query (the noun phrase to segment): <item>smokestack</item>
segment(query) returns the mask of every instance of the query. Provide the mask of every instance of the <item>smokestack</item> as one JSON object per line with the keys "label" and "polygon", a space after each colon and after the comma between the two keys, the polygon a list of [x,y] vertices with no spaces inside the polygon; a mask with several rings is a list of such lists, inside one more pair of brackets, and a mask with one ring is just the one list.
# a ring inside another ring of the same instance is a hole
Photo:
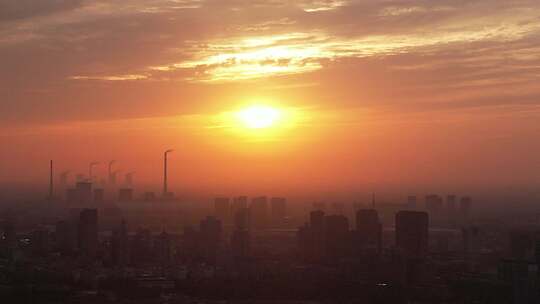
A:
{"label": "smokestack", "polygon": [[53,167],[53,160],[50,160],[50,168],[49,185],[49,199],[52,199],[54,194],[53,181],[53,174],[54,176]]}
{"label": "smokestack", "polygon": [[112,168],[116,161],[115,160],[111,160],[108,165],[108,171],[109,183],[111,184],[115,184],[115,180],[113,176]]}
{"label": "smokestack", "polygon": [[168,150],[164,152],[164,171],[163,190],[163,197],[167,197],[168,193],[168,183],[167,179],[168,167],[168,154],[174,151],[172,150]]}

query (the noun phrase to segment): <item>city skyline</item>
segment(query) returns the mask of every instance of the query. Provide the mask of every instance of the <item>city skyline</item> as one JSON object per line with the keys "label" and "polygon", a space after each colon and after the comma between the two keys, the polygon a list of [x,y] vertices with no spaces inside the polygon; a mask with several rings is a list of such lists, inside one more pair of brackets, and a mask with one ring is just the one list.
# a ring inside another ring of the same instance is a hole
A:
{"label": "city skyline", "polygon": [[540,1],[536,0],[9,0],[0,0],[0,293],[1,303],[174,304],[539,304],[540,298]]}

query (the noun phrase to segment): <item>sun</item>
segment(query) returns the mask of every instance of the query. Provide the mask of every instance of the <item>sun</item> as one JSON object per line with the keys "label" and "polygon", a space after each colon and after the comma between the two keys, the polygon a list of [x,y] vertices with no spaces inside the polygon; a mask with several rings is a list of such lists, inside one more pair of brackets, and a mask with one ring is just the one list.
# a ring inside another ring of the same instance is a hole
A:
{"label": "sun", "polygon": [[262,129],[269,128],[273,126],[278,123],[282,116],[281,111],[275,108],[269,106],[261,105],[255,105],[240,110],[236,113],[237,118],[241,123],[244,127],[251,129]]}

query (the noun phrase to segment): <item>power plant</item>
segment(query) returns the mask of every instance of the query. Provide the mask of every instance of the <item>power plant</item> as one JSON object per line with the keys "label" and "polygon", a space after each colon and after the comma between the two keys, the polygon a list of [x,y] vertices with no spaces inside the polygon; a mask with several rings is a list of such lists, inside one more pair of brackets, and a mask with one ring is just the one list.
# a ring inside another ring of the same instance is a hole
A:
{"label": "power plant", "polygon": [[[124,170],[114,170],[117,160],[111,160],[107,162],[107,178],[98,174],[94,176],[94,168],[102,163],[95,161],[88,164],[88,175],[82,174],[77,174],[75,180],[76,188],[68,188],[69,181],[68,180],[69,175],[72,171],[68,170],[60,172],[60,183],[62,191],[66,191],[66,199],[69,201],[90,201],[90,188],[99,187],[94,190],[105,191],[105,189],[117,191],[118,190],[125,190],[122,196],[124,201],[131,200],[133,189],[132,190],[134,176],[137,171],[129,171],[124,175],[123,188],[117,190],[118,178],[118,174]],[[174,195],[168,188],[168,155],[175,151],[172,149],[168,149],[163,154],[163,188],[162,199],[172,199]],[[50,160],[49,185],[48,197],[52,199],[54,195],[54,165],[53,160]],[[100,193],[100,198],[103,197],[103,193]],[[130,191],[129,196],[126,190]],[[84,184],[84,190],[81,188]],[[104,201],[102,198],[98,201]]]}

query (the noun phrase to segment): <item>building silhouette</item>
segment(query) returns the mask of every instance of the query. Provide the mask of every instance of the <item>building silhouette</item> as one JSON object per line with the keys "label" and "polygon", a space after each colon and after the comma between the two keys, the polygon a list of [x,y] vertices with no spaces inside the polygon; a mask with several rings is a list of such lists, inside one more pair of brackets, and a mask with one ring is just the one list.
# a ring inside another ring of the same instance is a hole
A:
{"label": "building silhouette", "polygon": [[80,253],[84,256],[91,258],[95,258],[97,254],[98,248],[98,213],[97,209],[83,209],[80,213],[78,229],[78,245]]}
{"label": "building silhouette", "polygon": [[222,233],[222,224],[219,220],[214,217],[208,217],[204,218],[200,223],[200,233],[199,237],[200,247],[201,253],[203,258],[207,263],[214,264],[217,262],[218,253],[221,247]]}
{"label": "building silhouette", "polygon": [[233,258],[237,260],[245,259],[250,256],[251,245],[250,224],[250,212],[246,207],[237,211],[235,215],[234,228],[231,237],[231,250]]}
{"label": "building silhouette", "polygon": [[56,247],[60,254],[64,256],[69,256],[74,254],[77,248],[78,239],[77,230],[78,229],[76,221],[70,220],[65,220],[57,222],[55,231]]}
{"label": "building silhouette", "polygon": [[426,196],[425,201],[426,209],[430,215],[437,215],[443,212],[443,199],[439,195],[433,194],[431,194]]}
{"label": "building silhouette", "polygon": [[255,229],[263,229],[267,227],[268,223],[268,201],[266,196],[257,197],[253,198],[249,207],[250,215],[250,220],[252,225],[251,227]]}
{"label": "building silhouette", "polygon": [[377,210],[371,209],[361,209],[356,212],[356,238],[357,246],[359,246],[361,251],[369,250],[374,251],[378,254],[382,251],[382,224],[379,218]]}
{"label": "building silhouette", "polygon": [[300,255],[303,260],[310,262],[316,262],[320,261],[325,257],[326,251],[326,238],[327,234],[325,230],[325,214],[323,210],[310,211],[309,222],[300,227],[297,233],[297,240],[300,250]]}
{"label": "building silhouette", "polygon": [[334,260],[345,257],[348,253],[349,239],[349,224],[348,220],[345,216],[341,215],[329,215],[324,217],[324,256],[330,260]]}
{"label": "building silhouette", "polygon": [[154,243],[152,250],[158,256],[156,256],[158,263],[163,266],[167,266],[171,264],[173,259],[173,246],[171,237],[166,231],[162,231],[157,237]]}
{"label": "building silhouette", "polygon": [[273,197],[271,200],[271,221],[274,226],[278,226],[278,227],[284,224],[285,219],[287,215],[287,211],[286,207],[287,203],[286,198],[278,197]]}
{"label": "building silhouette", "polygon": [[395,221],[396,247],[404,256],[414,258],[423,258],[427,255],[428,249],[428,227],[429,217],[426,212],[412,211],[401,211],[396,214]]}
{"label": "building silhouette", "polygon": [[186,262],[194,261],[198,258],[200,250],[199,249],[199,234],[194,228],[190,226],[186,226],[184,229],[183,234],[182,253],[183,257]]}
{"label": "building silhouette", "polygon": [[217,219],[219,219],[223,224],[227,224],[230,223],[231,215],[231,208],[230,199],[227,197],[219,197],[214,199],[214,213]]}
{"label": "building silhouette", "polygon": [[131,246],[130,262],[137,266],[143,266],[151,263],[157,256],[155,250],[154,252],[152,234],[150,230],[146,229],[138,229],[133,238],[131,242]]}
{"label": "building silhouette", "polygon": [[113,230],[111,241],[111,256],[113,265],[120,267],[124,267],[128,265],[130,260],[129,239],[127,226],[126,221],[122,220],[120,225]]}
{"label": "building silhouette", "polygon": [[246,196],[239,196],[232,199],[232,202],[230,206],[230,213],[233,220],[234,221],[236,214],[241,210],[248,208],[248,197]]}

